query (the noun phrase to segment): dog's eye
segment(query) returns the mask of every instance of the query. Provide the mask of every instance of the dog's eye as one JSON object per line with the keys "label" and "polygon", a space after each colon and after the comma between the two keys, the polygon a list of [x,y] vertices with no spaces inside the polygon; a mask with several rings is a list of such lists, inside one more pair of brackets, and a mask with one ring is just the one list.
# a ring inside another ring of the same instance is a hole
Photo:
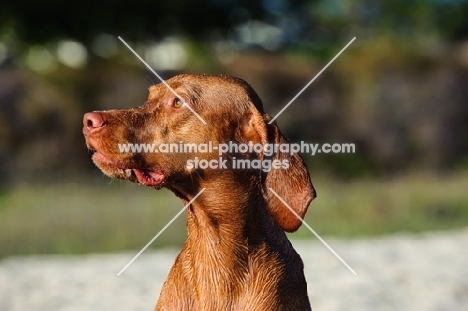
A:
{"label": "dog's eye", "polygon": [[183,101],[179,98],[175,98],[173,102],[173,106],[174,108],[178,108],[182,107],[183,103]]}

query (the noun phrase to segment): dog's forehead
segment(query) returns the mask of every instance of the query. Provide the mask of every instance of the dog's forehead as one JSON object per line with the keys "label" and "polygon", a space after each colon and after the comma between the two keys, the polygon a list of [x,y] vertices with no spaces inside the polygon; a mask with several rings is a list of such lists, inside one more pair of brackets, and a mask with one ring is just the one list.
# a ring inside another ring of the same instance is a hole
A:
{"label": "dog's forehead", "polygon": [[[263,114],[263,106],[260,99],[252,87],[248,83],[241,79],[226,75],[181,74],[173,77],[165,81],[165,83],[161,83],[154,85],[149,88],[149,93],[148,100],[155,101],[177,95],[189,101],[200,104],[203,103],[208,104],[213,101],[218,106],[224,102],[231,107],[233,104],[246,106],[245,105],[253,104]],[[205,103],[204,99],[208,100]]]}
{"label": "dog's forehead", "polygon": [[[215,76],[217,75],[188,74],[183,74],[172,77],[163,83],[155,84],[149,88],[150,94],[152,96],[162,95],[165,91],[176,91],[179,89],[189,92],[193,89],[209,89],[214,90],[216,89],[221,90],[227,87],[239,89],[237,90],[239,91],[249,85],[242,80],[234,77],[223,75]],[[170,90],[168,86],[172,89]]]}
{"label": "dog's forehead", "polygon": [[[148,99],[156,99],[164,97],[168,94],[178,95],[177,93],[183,90],[184,92],[190,91],[188,80],[185,84],[184,81],[179,79],[175,80],[175,77],[165,81],[158,84],[153,85],[149,87],[149,94]],[[199,83],[200,85],[200,80]]]}
{"label": "dog's forehead", "polygon": [[161,83],[159,84],[153,85],[149,87],[149,92],[148,99],[156,99],[162,96],[164,92],[166,87]]}

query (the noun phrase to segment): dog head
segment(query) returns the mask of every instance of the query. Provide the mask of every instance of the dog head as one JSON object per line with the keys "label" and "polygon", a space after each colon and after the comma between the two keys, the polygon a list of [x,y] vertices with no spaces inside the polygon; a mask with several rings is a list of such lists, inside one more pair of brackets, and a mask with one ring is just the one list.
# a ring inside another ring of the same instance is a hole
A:
{"label": "dog head", "polygon": [[[83,121],[83,131],[88,148],[94,151],[93,162],[109,177],[129,180],[155,188],[166,187],[172,190],[184,188],[190,180],[192,186],[200,178],[208,179],[224,169],[232,171],[241,169],[234,164],[232,160],[257,161],[258,165],[254,167],[242,167],[244,174],[252,174],[260,177],[263,188],[263,195],[270,212],[278,225],[286,231],[295,231],[301,225],[300,221],[271,190],[278,194],[302,219],[315,193],[306,166],[300,155],[280,152],[269,153],[262,149],[243,151],[239,149],[222,154],[220,148],[230,144],[249,146],[269,146],[283,144],[288,142],[275,123],[270,123],[271,118],[263,110],[262,102],[251,86],[241,79],[228,76],[214,76],[188,74],[176,76],[166,81],[167,85],[162,83],[152,86],[146,103],[139,107],[123,110],[96,111],[85,114]],[[202,152],[196,148],[202,145],[210,150]],[[219,161],[225,160],[225,167],[221,167]],[[208,167],[195,166],[204,162]]]}

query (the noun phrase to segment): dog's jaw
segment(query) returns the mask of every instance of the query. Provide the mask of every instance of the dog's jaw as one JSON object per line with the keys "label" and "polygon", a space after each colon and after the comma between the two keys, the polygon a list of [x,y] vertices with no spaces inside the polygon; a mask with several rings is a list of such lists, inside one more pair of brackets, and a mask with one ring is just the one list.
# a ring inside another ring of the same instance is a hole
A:
{"label": "dog's jaw", "polygon": [[93,156],[92,159],[96,166],[101,169],[103,173],[112,178],[124,179],[150,187],[159,188],[163,186],[166,179],[166,176],[162,170],[156,169],[146,169],[131,167],[126,167],[126,165],[118,163],[107,157],[100,152],[96,151]]}

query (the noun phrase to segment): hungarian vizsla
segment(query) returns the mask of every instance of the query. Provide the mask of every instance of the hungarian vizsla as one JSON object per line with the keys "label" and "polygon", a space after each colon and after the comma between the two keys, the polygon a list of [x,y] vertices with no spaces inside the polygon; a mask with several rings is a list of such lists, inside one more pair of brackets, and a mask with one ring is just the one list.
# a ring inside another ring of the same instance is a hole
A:
{"label": "hungarian vizsla", "polygon": [[[259,149],[243,152],[236,150],[220,155],[216,150],[220,144],[231,143],[257,145],[287,144],[286,140],[275,123],[267,124],[271,119],[263,110],[262,102],[251,86],[244,81],[235,77],[187,74],[176,76],[166,81],[172,90],[162,83],[151,87],[147,102],[142,106],[126,110],[97,111],[84,114],[83,131],[88,149],[94,150],[93,161],[107,176],[128,180],[158,189],[162,187],[168,188],[186,204],[205,189],[187,208],[188,237],[170,272],[161,292],[155,310],[239,310],[243,311],[300,310],[311,310],[301,259],[284,233],[296,231],[302,222],[274,193],[278,194],[302,219],[315,193],[307,169],[302,158],[297,154],[278,151],[272,154]],[[188,152],[154,152],[122,151],[122,144],[153,144],[157,145],[190,143],[199,145],[209,143],[213,146],[213,152],[192,151]],[[257,164],[240,168],[232,164],[240,158]],[[201,168],[194,159],[200,163],[211,163],[210,167]]]}

